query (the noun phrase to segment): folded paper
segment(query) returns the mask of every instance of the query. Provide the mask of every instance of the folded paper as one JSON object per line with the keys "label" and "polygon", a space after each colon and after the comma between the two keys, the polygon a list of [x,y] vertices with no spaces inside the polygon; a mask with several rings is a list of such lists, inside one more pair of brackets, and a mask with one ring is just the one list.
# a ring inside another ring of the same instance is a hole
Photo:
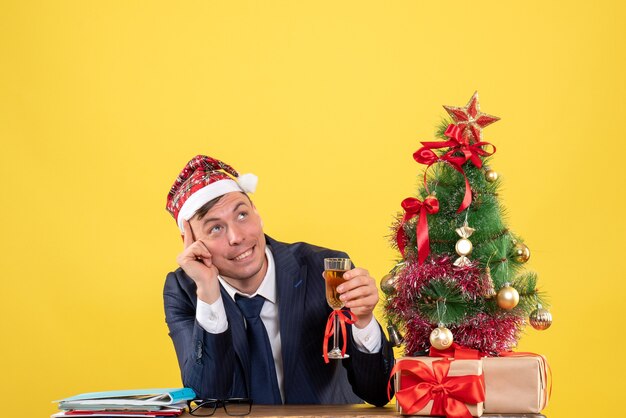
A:
{"label": "folded paper", "polygon": [[501,353],[501,357],[483,357],[483,370],[485,378],[485,396],[484,409],[485,413],[539,413],[548,403],[548,377],[547,372],[548,366],[545,357],[530,353]]}

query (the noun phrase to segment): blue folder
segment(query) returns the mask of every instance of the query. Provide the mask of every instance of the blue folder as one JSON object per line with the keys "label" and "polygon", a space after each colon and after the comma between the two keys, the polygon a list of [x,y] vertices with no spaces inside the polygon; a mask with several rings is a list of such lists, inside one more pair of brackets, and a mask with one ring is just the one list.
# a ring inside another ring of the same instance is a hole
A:
{"label": "blue folder", "polygon": [[169,405],[195,399],[197,394],[190,388],[161,388],[159,389],[146,389],[124,390],[84,393],[64,399],[58,400],[61,404],[79,401],[106,399],[115,399],[150,398],[153,400],[158,399],[158,404],[163,405]]}

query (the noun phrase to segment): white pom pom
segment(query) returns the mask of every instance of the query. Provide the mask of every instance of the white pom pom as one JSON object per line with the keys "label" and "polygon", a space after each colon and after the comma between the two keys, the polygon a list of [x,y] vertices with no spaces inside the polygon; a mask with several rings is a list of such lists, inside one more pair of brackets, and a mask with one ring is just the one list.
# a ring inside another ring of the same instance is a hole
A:
{"label": "white pom pom", "polygon": [[241,174],[237,179],[237,181],[244,192],[249,193],[254,193],[258,182],[258,177],[251,173]]}

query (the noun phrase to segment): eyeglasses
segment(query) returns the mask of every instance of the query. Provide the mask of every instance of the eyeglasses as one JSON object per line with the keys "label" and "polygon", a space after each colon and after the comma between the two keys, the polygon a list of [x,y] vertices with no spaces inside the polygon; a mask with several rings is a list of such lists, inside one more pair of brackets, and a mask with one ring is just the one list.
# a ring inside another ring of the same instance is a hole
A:
{"label": "eyeglasses", "polygon": [[188,401],[189,413],[193,416],[205,417],[214,415],[218,407],[223,407],[227,415],[234,416],[244,416],[251,413],[252,399],[248,398],[230,398],[225,400],[210,399],[202,400],[196,400]]}

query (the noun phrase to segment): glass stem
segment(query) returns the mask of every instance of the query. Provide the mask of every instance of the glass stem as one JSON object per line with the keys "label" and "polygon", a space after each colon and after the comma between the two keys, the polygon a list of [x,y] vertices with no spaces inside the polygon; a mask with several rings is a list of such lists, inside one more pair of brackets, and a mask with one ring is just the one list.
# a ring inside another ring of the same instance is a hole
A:
{"label": "glass stem", "polygon": [[340,325],[339,320],[339,315],[335,315],[334,322],[334,331],[333,342],[334,340],[333,346],[334,344],[333,350],[338,350],[339,329]]}

